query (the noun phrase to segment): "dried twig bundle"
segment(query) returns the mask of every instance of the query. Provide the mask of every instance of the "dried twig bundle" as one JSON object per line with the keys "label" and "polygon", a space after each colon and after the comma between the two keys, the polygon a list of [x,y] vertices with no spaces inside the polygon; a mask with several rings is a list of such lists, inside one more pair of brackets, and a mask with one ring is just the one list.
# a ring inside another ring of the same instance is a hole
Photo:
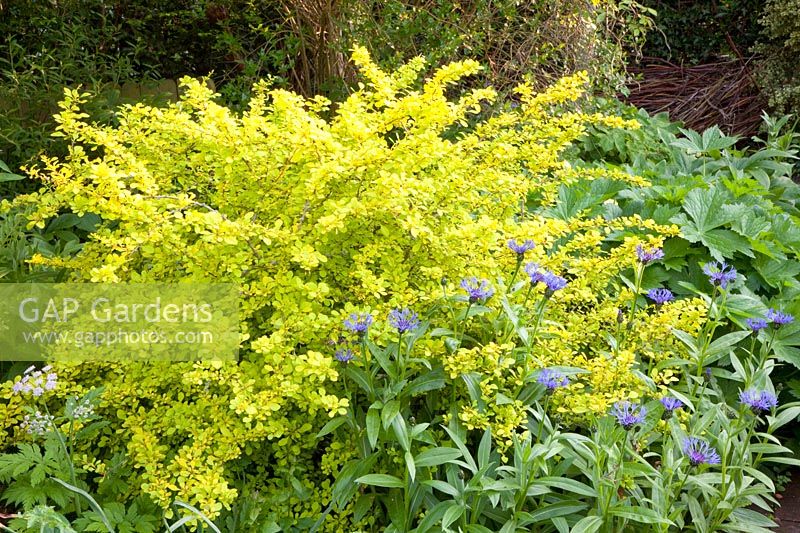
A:
{"label": "dried twig bundle", "polygon": [[756,133],[761,123],[761,114],[765,104],[750,70],[751,58],[723,59],[716,62],[691,66],[677,65],[661,59],[648,58],[628,70],[637,77],[629,84],[630,94],[625,100],[630,104],[646,109],[649,113],[668,112],[671,119],[684,122],[687,127],[700,131],[716,125],[728,134],[748,137]]}

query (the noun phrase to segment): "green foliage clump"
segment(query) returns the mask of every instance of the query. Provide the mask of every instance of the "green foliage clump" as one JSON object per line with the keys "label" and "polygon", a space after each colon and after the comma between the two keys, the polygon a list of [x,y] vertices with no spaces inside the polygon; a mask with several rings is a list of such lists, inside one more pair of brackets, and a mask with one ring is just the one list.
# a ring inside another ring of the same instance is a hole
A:
{"label": "green foliage clump", "polygon": [[800,77],[797,66],[797,58],[800,53],[800,23],[797,16],[800,4],[797,0],[780,1],[768,0],[765,6],[760,21],[763,26],[763,37],[756,49],[763,57],[757,72],[761,87],[769,99],[769,104],[776,112],[800,114]]}
{"label": "green foliage clump", "polygon": [[[775,119],[765,116],[766,137],[754,140],[753,148],[737,148],[738,138],[725,136],[716,127],[701,133],[681,129],[663,116],[650,117],[643,111],[629,109],[622,114],[639,120],[642,127],[634,131],[608,130],[600,126],[581,141],[570,155],[579,164],[620,170],[644,177],[653,184],[650,188],[616,191],[611,197],[582,192],[562,193],[562,197],[580,197],[582,208],[598,215],[613,217],[639,213],[662,224],[673,223],[680,226],[682,238],[669,245],[674,257],[668,270],[659,277],[677,292],[691,291],[690,286],[699,286],[703,276],[698,268],[681,274],[670,271],[698,261],[726,261],[746,278],[747,298],[741,298],[742,314],[732,318],[740,323],[745,310],[776,306],[798,313],[796,297],[800,288],[797,276],[800,272],[800,188],[793,180],[798,149],[798,135],[788,128],[790,117]],[[774,347],[778,356],[796,366],[800,366],[800,336],[788,335]]]}
{"label": "green foliage clump", "polygon": [[507,90],[531,75],[541,88],[562,76],[585,70],[597,88],[616,90],[622,87],[627,54],[637,52],[651,23],[653,11],[634,1],[562,2],[551,1],[521,2],[513,0],[491,1],[482,0],[456,3],[444,1],[425,2],[424,1],[354,2],[347,12],[350,24],[345,36],[356,42],[368,43],[371,52],[381,64],[396,66],[417,55],[423,55],[433,64],[473,57],[482,58],[487,67],[483,80],[501,90]]}
{"label": "green foliage clump", "polygon": [[[352,47],[367,41],[377,62],[392,69],[421,54],[435,65],[480,56],[491,67],[479,81],[510,91],[529,72],[540,89],[564,75],[587,70],[596,86],[614,90],[621,84],[627,50],[640,47],[651,12],[634,1],[570,2],[423,2],[406,0],[341,2],[235,0],[110,2],[106,0],[44,2],[19,0],[0,4],[0,159],[15,169],[38,162],[40,155],[63,156],[67,150],[61,139],[51,136],[55,126],[52,120],[64,87],[81,87],[95,95],[82,108],[98,123],[117,124],[116,106],[141,98],[131,87],[143,83],[147,91],[158,93],[158,80],[175,80],[184,75],[209,76],[220,91],[220,99],[237,111],[246,109],[254,82],[269,78],[276,87],[290,88],[307,97],[322,93],[337,101],[347,96],[356,78],[347,58]],[[30,190],[27,182],[16,182],[0,188],[7,194]]]}
{"label": "green foliage clump", "polygon": [[[62,155],[67,151],[59,139],[50,137],[55,126],[52,120],[65,86],[86,88],[95,95],[85,108],[94,120],[114,124],[116,105],[141,98],[122,89],[126,83],[153,85],[157,80],[178,78],[184,75],[211,75],[219,85],[228,85],[224,91],[230,101],[241,105],[245,88],[248,95],[252,80],[270,75],[285,77],[294,51],[290,41],[279,34],[282,18],[279,7],[269,2],[242,0],[207,2],[149,0],[138,2],[109,2],[105,0],[70,0],[45,3],[29,0],[0,3],[0,110],[0,158],[13,168],[36,162],[41,154]],[[6,188],[11,192],[24,189],[24,184]]]}
{"label": "green foliage clump", "polygon": [[722,0],[718,2],[683,2],[679,0],[648,0],[643,3],[657,13],[653,18],[653,25],[649,29],[642,49],[644,56],[669,60],[677,64],[697,64],[716,60],[721,56],[734,56],[739,53],[747,55],[760,36],[759,16],[765,3],[761,0]]}

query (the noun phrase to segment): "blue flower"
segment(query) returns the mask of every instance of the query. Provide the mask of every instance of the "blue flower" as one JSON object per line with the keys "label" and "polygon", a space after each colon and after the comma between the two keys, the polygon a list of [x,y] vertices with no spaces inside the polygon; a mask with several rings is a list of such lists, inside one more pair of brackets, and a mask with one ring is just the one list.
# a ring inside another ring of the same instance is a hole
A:
{"label": "blue flower", "polygon": [[625,430],[629,430],[634,427],[634,426],[643,422],[647,413],[645,406],[638,404],[633,404],[628,401],[622,401],[614,404],[611,414],[616,417],[618,422]]}
{"label": "blue flower", "polygon": [[461,288],[466,291],[469,297],[469,301],[472,303],[485,300],[491,297],[494,293],[494,289],[490,287],[488,280],[483,279],[479,280],[475,277],[461,279],[460,286]]}
{"label": "blue flower", "polygon": [[728,265],[724,262],[719,263],[715,261],[714,262],[706,263],[701,270],[709,277],[710,284],[726,289],[728,284],[736,280],[737,272],[733,266]]}
{"label": "blue flower", "polygon": [[352,360],[355,356],[353,352],[348,348],[344,348],[336,351],[333,357],[338,361],[343,363],[347,363]]}
{"label": "blue flower", "polygon": [[682,408],[684,404],[681,400],[670,396],[665,396],[660,399],[660,402],[663,406],[667,414],[670,415],[676,410]]}
{"label": "blue flower", "polygon": [[794,320],[793,316],[771,308],[765,314],[766,319],[770,321],[774,325],[778,327],[792,323]]}
{"label": "blue flower", "polygon": [[769,411],[777,406],[777,397],[771,392],[764,390],[760,391],[755,389],[750,389],[740,392],[739,397],[740,403],[748,407],[756,414],[763,412]]}
{"label": "blue flower", "polygon": [[350,314],[348,318],[344,320],[344,324],[345,328],[356,334],[364,335],[372,324],[373,322],[373,318],[371,314],[367,312]]}
{"label": "blue flower", "polygon": [[547,288],[550,293],[560,290],[566,287],[567,283],[566,279],[553,273],[548,271],[545,275],[543,281]]}
{"label": "blue flower", "polygon": [[421,324],[416,313],[407,308],[403,309],[395,309],[390,312],[388,321],[391,326],[398,330],[399,333],[404,333],[415,329]]}
{"label": "blue flower", "polygon": [[524,267],[526,272],[529,276],[532,284],[541,283],[545,284],[548,292],[552,293],[565,288],[568,282],[565,278],[557,275],[551,271],[544,269],[540,270],[540,266],[536,263],[529,263]]}
{"label": "blue flower", "polygon": [[557,371],[549,369],[543,369],[537,378],[538,383],[545,386],[550,392],[561,387],[567,387],[569,384],[569,379],[563,374]]}
{"label": "blue flower", "polygon": [[529,276],[532,284],[543,282],[545,281],[545,277],[548,271],[546,270],[540,270],[540,265],[536,263],[527,263],[524,268],[525,271]]}
{"label": "blue flower", "polygon": [[526,252],[532,250],[535,246],[534,240],[526,239],[522,243],[518,243],[515,239],[510,239],[507,244],[508,248],[514,252],[519,256],[523,256]]}
{"label": "blue flower", "polygon": [[662,259],[664,257],[664,253],[662,249],[658,248],[654,248],[646,249],[641,245],[637,245],[636,250],[636,254],[638,259],[641,263],[646,264],[650,263],[654,261]]}
{"label": "blue flower", "polygon": [[683,442],[682,450],[688,458],[691,465],[696,466],[703,464],[719,464],[721,460],[719,455],[715,449],[709,445],[709,443],[701,439],[694,437],[686,437]]}
{"label": "blue flower", "polygon": [[766,320],[758,318],[749,318],[745,320],[747,325],[753,332],[757,332],[767,327],[767,323]]}
{"label": "blue flower", "polygon": [[655,288],[657,289],[652,289],[647,292],[647,297],[651,300],[657,305],[662,305],[673,300],[674,297],[670,290],[662,288]]}

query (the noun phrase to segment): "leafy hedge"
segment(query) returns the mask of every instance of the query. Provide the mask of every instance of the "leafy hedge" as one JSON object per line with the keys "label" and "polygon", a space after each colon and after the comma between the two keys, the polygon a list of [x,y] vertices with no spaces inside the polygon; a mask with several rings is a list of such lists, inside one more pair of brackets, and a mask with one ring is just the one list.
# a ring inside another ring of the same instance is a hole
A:
{"label": "leafy hedge", "polygon": [[[621,82],[627,47],[637,48],[649,23],[648,12],[635,2],[540,2],[528,5],[509,0],[460,3],[395,0],[388,2],[331,2],[244,0],[169,1],[67,0],[55,3],[21,0],[0,4],[0,33],[4,45],[0,51],[0,159],[16,171],[21,166],[36,163],[41,154],[64,156],[66,149],[59,139],[50,137],[55,125],[51,119],[64,86],[87,89],[95,95],[84,107],[94,120],[116,125],[115,106],[131,102],[120,88],[126,81],[144,82],[179,78],[184,75],[211,76],[224,102],[237,111],[246,108],[254,82],[269,78],[275,87],[290,88],[308,97],[321,93],[336,101],[344,99],[356,79],[347,58],[354,44],[368,42],[377,62],[392,69],[421,54],[434,64],[482,56],[493,67],[473,84],[491,84],[508,91],[530,73],[540,89],[566,74],[588,69],[595,85],[616,89]],[[1,191],[13,193],[21,187],[3,184]]]}
{"label": "leafy hedge", "polygon": [[757,72],[762,89],[769,98],[770,106],[778,112],[797,114],[800,110],[800,81],[792,58],[800,51],[800,42],[797,38],[800,27],[796,16],[797,10],[800,6],[797,1],[784,2],[767,1],[760,19],[763,29],[763,36],[756,49],[764,58]]}

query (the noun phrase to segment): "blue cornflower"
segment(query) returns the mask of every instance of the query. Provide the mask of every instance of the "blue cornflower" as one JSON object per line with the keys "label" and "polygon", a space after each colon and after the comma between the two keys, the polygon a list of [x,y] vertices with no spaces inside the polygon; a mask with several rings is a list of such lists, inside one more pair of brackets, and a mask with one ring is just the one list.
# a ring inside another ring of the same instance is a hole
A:
{"label": "blue cornflower", "polygon": [[706,263],[701,270],[709,277],[710,284],[726,289],[728,284],[736,280],[737,272],[734,267],[723,262],[719,263],[715,261],[714,262]]}
{"label": "blue cornflower", "polygon": [[560,290],[566,287],[567,283],[566,279],[549,271],[545,273],[543,281],[547,288],[550,293]]}
{"label": "blue cornflower", "polygon": [[614,404],[611,414],[616,417],[618,422],[625,430],[629,430],[638,424],[642,423],[646,417],[647,411],[645,406],[640,404],[634,404],[628,401],[621,401]]}
{"label": "blue cornflower", "polygon": [[753,332],[757,332],[767,327],[767,323],[766,320],[758,318],[749,318],[745,320],[747,325]]}
{"label": "blue cornflower", "polygon": [[545,386],[550,392],[561,387],[567,387],[569,384],[569,379],[563,374],[557,371],[549,369],[543,369],[540,373],[537,379],[538,383]]}
{"label": "blue cornflower", "polygon": [[479,280],[475,277],[461,279],[460,286],[461,288],[466,291],[469,297],[469,301],[472,303],[485,300],[491,297],[494,293],[494,289],[489,284],[488,280],[483,279]]}
{"label": "blue cornflower", "polygon": [[541,269],[540,265],[536,263],[528,263],[524,268],[529,277],[532,284],[541,283],[546,284],[547,290],[551,293],[564,288],[567,284],[567,280],[549,270]]}
{"label": "blue cornflower", "polygon": [[367,312],[360,313],[351,313],[348,318],[344,320],[344,327],[354,333],[357,333],[361,335],[365,334],[373,322],[373,318],[371,314]]}
{"label": "blue cornflower", "polygon": [[763,412],[769,411],[777,406],[777,397],[772,393],[766,390],[761,391],[754,389],[750,389],[740,392],[739,397],[740,403],[748,407],[756,414]]}
{"label": "blue cornflower", "polygon": [[658,248],[654,248],[646,249],[641,245],[636,245],[636,254],[639,261],[644,264],[647,264],[654,261],[662,259],[664,257],[664,253],[662,249]]}
{"label": "blue cornflower", "polygon": [[665,396],[660,399],[660,403],[662,404],[665,410],[665,413],[671,416],[675,410],[679,409],[683,407],[683,402],[676,398],[669,396]]}
{"label": "blue cornflower", "polygon": [[510,239],[507,244],[508,248],[514,252],[519,256],[523,256],[526,252],[531,250],[536,246],[533,240],[527,239],[520,243],[519,243],[514,239]]}
{"label": "blue cornflower", "polygon": [[540,265],[536,263],[527,263],[524,268],[525,272],[529,275],[532,285],[533,284],[545,281],[545,277],[548,272],[547,270],[540,270]]}
{"label": "blue cornflower", "polygon": [[647,297],[651,300],[657,305],[662,305],[673,300],[674,296],[670,290],[662,288],[655,288],[657,289],[652,289],[647,292]]}
{"label": "blue cornflower", "polygon": [[703,464],[719,464],[721,460],[719,455],[715,449],[709,445],[710,444],[702,439],[694,437],[686,437],[683,442],[682,450],[688,458],[691,465],[696,466]]}
{"label": "blue cornflower", "polygon": [[766,319],[770,321],[776,327],[778,327],[792,323],[794,320],[793,316],[771,308],[767,310],[765,315]]}
{"label": "blue cornflower", "polygon": [[390,312],[388,321],[391,326],[398,330],[399,333],[404,333],[416,329],[420,324],[417,314],[408,308],[401,309],[395,309]]}
{"label": "blue cornflower", "polygon": [[336,351],[333,357],[338,361],[343,363],[347,363],[352,360],[355,356],[351,349],[347,348],[343,348]]}

